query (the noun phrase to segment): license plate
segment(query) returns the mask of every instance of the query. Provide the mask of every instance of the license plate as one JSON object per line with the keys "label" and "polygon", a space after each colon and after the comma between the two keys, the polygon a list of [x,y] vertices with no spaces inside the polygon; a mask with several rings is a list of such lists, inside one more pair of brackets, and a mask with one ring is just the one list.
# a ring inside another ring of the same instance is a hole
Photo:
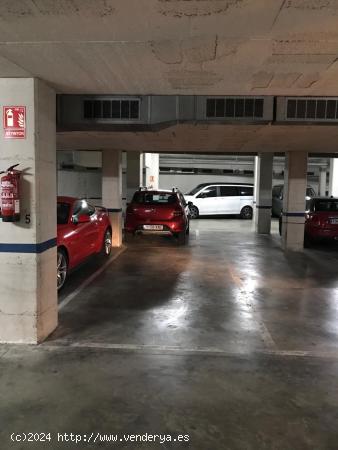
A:
{"label": "license plate", "polygon": [[330,221],[331,224],[338,224],[338,218],[331,218]]}
{"label": "license plate", "polygon": [[143,229],[147,230],[158,231],[163,230],[163,225],[143,225]]}

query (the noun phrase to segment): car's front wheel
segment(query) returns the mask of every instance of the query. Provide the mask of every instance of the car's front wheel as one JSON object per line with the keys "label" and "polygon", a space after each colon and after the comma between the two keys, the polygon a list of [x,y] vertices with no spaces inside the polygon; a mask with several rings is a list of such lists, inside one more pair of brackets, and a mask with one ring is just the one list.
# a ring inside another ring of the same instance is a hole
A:
{"label": "car's front wheel", "polygon": [[103,241],[102,250],[101,252],[103,256],[109,257],[111,253],[112,247],[112,234],[111,230],[107,229],[105,232]]}
{"label": "car's front wheel", "polygon": [[190,217],[192,219],[197,219],[199,215],[199,211],[197,207],[195,205],[191,205],[190,207],[189,205]]}
{"label": "car's front wheel", "polygon": [[57,289],[60,290],[64,285],[66,281],[68,272],[68,261],[66,253],[63,249],[58,249],[57,252]]}
{"label": "car's front wheel", "polygon": [[253,211],[251,207],[249,206],[244,206],[241,211],[240,213],[240,217],[243,219],[249,220],[252,219],[253,215]]}

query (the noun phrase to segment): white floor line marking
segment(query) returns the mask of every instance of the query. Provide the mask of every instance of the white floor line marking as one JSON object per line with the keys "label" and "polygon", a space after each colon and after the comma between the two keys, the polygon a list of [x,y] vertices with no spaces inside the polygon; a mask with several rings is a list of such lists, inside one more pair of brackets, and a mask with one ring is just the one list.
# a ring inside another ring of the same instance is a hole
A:
{"label": "white floor line marking", "polygon": [[[263,341],[269,350],[277,350],[277,346],[270,333],[267,327],[262,320],[261,322],[260,320],[259,325],[260,331]],[[256,310],[255,312],[254,310],[254,315],[257,314]]]}
{"label": "white floor line marking", "polygon": [[67,296],[60,302],[59,307],[59,311],[67,305],[86,287],[98,277],[101,273],[105,271],[107,267],[123,253],[126,249],[126,247],[122,247],[119,251],[108,260],[95,272],[87,279],[74,291]]}
{"label": "white floor line marking", "polygon": [[338,359],[338,352],[305,350],[288,350],[258,349],[250,351],[246,350],[240,351],[232,351],[214,347],[198,347],[186,348],[178,346],[155,345],[139,344],[122,344],[86,342],[77,342],[71,343],[70,341],[62,340],[57,341],[44,344],[40,347],[51,349],[69,348],[92,349],[112,350],[150,352],[157,352],[161,354],[169,353],[183,354],[181,355],[192,354],[198,355],[203,354],[209,354],[228,356],[240,356],[251,357],[257,355],[261,355],[285,357],[301,357]]}
{"label": "white floor line marking", "polygon": [[0,352],[0,359],[4,356],[9,352],[9,349],[7,349],[2,352]]}
{"label": "white floor line marking", "polygon": [[[246,305],[247,303],[248,310],[252,312],[254,320],[257,322],[259,329],[260,334],[263,341],[266,346],[268,350],[277,350],[277,345],[273,339],[271,334],[262,319],[260,312],[254,307],[253,302],[246,301]],[[229,263],[228,268],[229,273],[232,280],[240,289],[245,290],[245,283],[237,272],[235,268]]]}

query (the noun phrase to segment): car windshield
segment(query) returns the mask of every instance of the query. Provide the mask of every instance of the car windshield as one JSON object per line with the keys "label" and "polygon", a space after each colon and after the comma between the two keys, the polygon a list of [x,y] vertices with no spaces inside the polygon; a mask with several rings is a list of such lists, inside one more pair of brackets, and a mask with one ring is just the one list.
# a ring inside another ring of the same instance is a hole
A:
{"label": "car windshield", "polygon": [[67,224],[68,222],[69,214],[70,210],[70,206],[68,203],[58,202],[57,205],[57,224],[60,225]]}
{"label": "car windshield", "polygon": [[329,200],[324,199],[326,200],[316,200],[314,203],[314,210],[317,212],[338,212],[338,200],[333,200],[327,199]]}
{"label": "car windshield", "polygon": [[177,202],[177,198],[176,194],[161,192],[138,192],[134,194],[133,202],[135,203],[142,204],[173,204]]}
{"label": "car windshield", "polygon": [[185,194],[186,195],[194,195],[201,190],[202,187],[206,185],[201,184],[197,186],[193,189]]}

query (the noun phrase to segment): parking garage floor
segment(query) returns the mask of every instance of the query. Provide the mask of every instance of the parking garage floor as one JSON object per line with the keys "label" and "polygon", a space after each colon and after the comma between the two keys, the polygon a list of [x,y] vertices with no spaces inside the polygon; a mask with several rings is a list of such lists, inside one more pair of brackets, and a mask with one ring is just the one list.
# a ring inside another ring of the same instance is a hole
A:
{"label": "parking garage floor", "polygon": [[[73,432],[88,436],[92,433],[117,434],[122,440],[126,434],[162,434],[177,440],[178,433],[189,437],[189,442],[142,443],[120,442],[118,448],[269,449],[338,449],[338,280],[337,276],[338,246],[326,245],[306,249],[303,254],[285,254],[281,249],[275,221],[272,236],[257,236],[252,231],[252,223],[233,219],[202,219],[192,222],[189,244],[182,248],[170,239],[153,237],[128,239],[125,251],[112,261],[96,276],[97,262],[92,262],[72,277],[61,298],[60,325],[48,341],[37,347],[0,345],[0,448],[48,448],[9,442],[11,432]],[[112,448],[112,443],[102,442],[100,437],[95,444],[83,441],[75,446],[59,442],[50,448]]]}

